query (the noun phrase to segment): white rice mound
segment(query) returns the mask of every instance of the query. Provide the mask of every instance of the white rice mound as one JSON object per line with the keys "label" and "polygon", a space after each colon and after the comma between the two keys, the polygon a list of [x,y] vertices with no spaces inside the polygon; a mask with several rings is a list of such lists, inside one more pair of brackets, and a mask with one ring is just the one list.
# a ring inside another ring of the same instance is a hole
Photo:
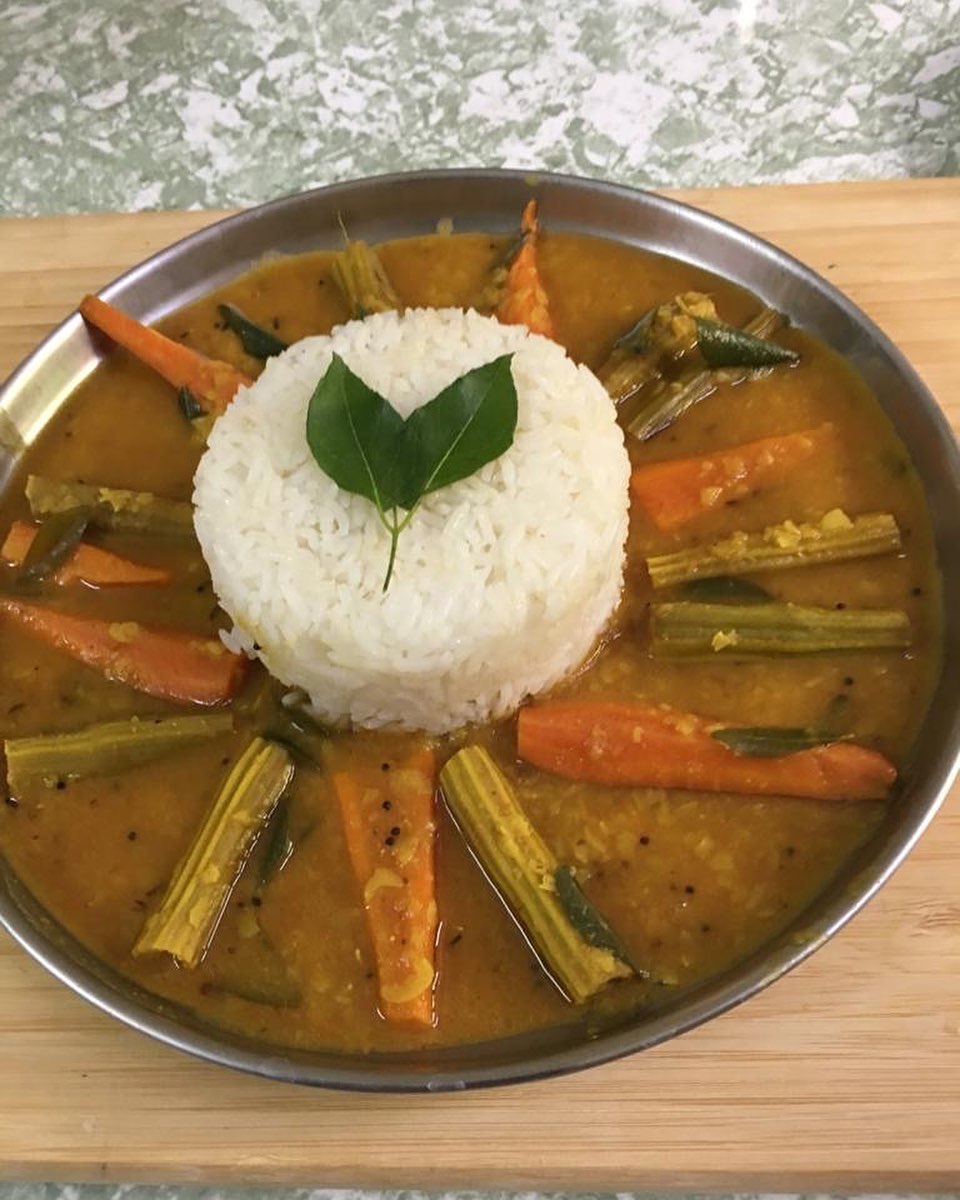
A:
{"label": "white rice mound", "polygon": [[[617,605],[621,594],[628,505],[628,459],[611,400],[596,377],[550,340],[470,311],[425,309],[371,316],[299,342],[268,362],[259,380],[239,393],[215,425],[195,477],[195,526],[221,604],[235,624],[226,644],[260,658],[273,676],[308,693],[317,716],[365,727],[394,726],[437,733],[513,712],[523,700],[560,680],[584,662]],[[510,352],[518,398],[518,423],[513,445],[471,477],[428,495],[399,539],[395,571],[387,593],[382,591],[390,540],[370,500],[343,491],[315,463],[305,437],[308,400],[335,352],[405,417],[465,372]]]}

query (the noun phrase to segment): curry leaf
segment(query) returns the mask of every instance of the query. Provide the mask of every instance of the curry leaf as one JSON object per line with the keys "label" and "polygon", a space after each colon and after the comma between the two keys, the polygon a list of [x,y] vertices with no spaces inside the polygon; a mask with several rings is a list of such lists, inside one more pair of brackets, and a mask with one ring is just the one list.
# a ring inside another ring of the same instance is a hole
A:
{"label": "curry leaf", "polygon": [[263,889],[284,867],[294,852],[295,847],[289,831],[289,801],[285,795],[279,801],[270,819],[267,829],[264,849],[259,869],[258,890]]}
{"label": "curry leaf", "polygon": [[178,405],[181,412],[187,421],[192,422],[206,415],[206,411],[203,407],[194,393],[185,386],[181,386],[178,391]]}
{"label": "curry leaf", "polygon": [[825,729],[802,728],[754,727],[735,728],[730,727],[715,730],[711,736],[738,754],[754,757],[782,757],[805,750],[849,739],[849,735],[833,733]]}
{"label": "curry leaf", "polygon": [[794,351],[735,327],[701,318],[695,318],[699,350],[706,364],[712,369],[728,367],[762,367],[799,361],[799,355]]}
{"label": "curry leaf", "polygon": [[323,471],[347,492],[361,495],[374,503],[382,517],[400,503],[398,454],[404,431],[404,420],[383,398],[353,373],[343,360],[334,354],[329,368],[317,385],[309,403],[307,417],[307,440],[314,458]]}
{"label": "curry leaf", "polygon": [[93,505],[75,507],[46,516],[37,530],[22,562],[17,579],[19,584],[33,585],[40,582],[55,572],[72,554],[83,537],[94,511]]}
{"label": "curry leaf", "polygon": [[405,424],[402,452],[408,467],[405,492],[400,501],[405,508],[413,509],[421,497],[469,476],[504,453],[512,443],[517,421],[517,396],[511,373],[511,355],[506,355],[466,373],[410,415]]}
{"label": "curry leaf", "polygon": [[648,310],[638,319],[636,323],[615,341],[612,349],[621,349],[638,354],[645,352],[650,348],[650,337],[653,323],[657,310],[656,306]]}
{"label": "curry leaf", "polygon": [[561,864],[554,873],[554,882],[558,899],[571,922],[585,941],[592,946],[610,951],[615,957],[629,966],[633,966],[617,936],[606,920],[590,902],[582,890],[571,867]]}
{"label": "curry leaf", "polygon": [[[510,354],[467,372],[404,420],[390,404],[356,375],[335,353],[327,371],[318,383],[308,405],[306,429],[308,444],[318,465],[344,490],[371,500],[392,540],[383,591],[391,580],[399,534],[407,527],[423,496],[465,478],[504,453],[512,443],[517,422],[517,395],[511,372]],[[400,508],[408,510],[404,519],[397,514]]]}
{"label": "curry leaf", "polygon": [[241,310],[230,304],[219,304],[218,309],[221,318],[228,329],[237,334],[246,353],[253,357],[264,360],[280,354],[288,348],[288,344],[279,338],[275,334],[251,321]]}
{"label": "curry leaf", "polygon": [[771,602],[774,598],[771,593],[761,586],[751,581],[732,576],[709,576],[689,580],[682,584],[680,590],[685,599],[705,603],[746,604],[761,604]]}

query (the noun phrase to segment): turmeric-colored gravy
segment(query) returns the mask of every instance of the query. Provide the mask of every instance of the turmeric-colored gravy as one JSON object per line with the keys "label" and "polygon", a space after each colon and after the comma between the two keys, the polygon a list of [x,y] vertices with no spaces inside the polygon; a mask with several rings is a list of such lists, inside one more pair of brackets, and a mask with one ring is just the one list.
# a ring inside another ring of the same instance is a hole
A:
{"label": "turmeric-colored gravy", "polygon": [[[181,1003],[211,1022],[280,1044],[366,1051],[474,1041],[662,1002],[667,989],[706,978],[742,958],[796,918],[875,829],[898,792],[887,801],[842,802],[675,792],[573,783],[516,761],[515,720],[469,731],[467,740],[489,746],[536,828],[561,862],[573,865],[583,889],[651,979],[614,983],[578,1014],[549,978],[474,860],[441,803],[437,803],[439,944],[435,1028],[417,1031],[391,1025],[379,1013],[373,951],[332,788],[324,769],[298,768],[288,808],[295,852],[266,888],[256,891],[263,847],[255,847],[201,965],[186,970],[165,954],[132,958],[130,951],[225,774],[249,736],[240,696],[236,732],[112,776],[40,784],[0,804],[0,849],[33,894],[98,957],[153,992]],[[721,388],[648,443],[626,438],[634,464],[684,456],[832,421],[838,447],[674,534],[659,533],[635,504],[631,516],[626,591],[614,628],[587,667],[553,693],[650,700],[743,726],[815,727],[839,711],[847,730],[904,769],[939,669],[939,593],[928,513],[908,456],[868,389],[835,354],[800,330],[786,330],[777,341],[801,352],[800,364]],[[652,659],[644,614],[651,597],[644,556],[841,507],[851,513],[891,511],[904,534],[902,553],[766,574],[761,581],[780,598],[803,604],[904,609],[913,625],[911,649],[769,658]],[[122,351],[114,348],[29,453],[23,471],[188,499],[202,443],[179,411],[173,389]],[[723,320],[742,325],[759,303],[729,283],[692,267],[604,240],[547,233],[540,246],[541,268],[560,340],[574,358],[596,368],[616,338],[652,305],[692,288],[711,293]],[[0,738],[72,730],[101,720],[183,711],[105,678],[0,618]],[[329,329],[348,317],[323,252],[271,261],[165,321],[167,334],[255,375],[261,368],[218,319],[217,304],[228,300],[287,342]],[[140,561],[171,565],[176,585],[133,589],[42,588],[44,602],[74,611],[204,632],[224,626],[197,547],[130,535],[100,534],[94,540]],[[409,306],[468,305],[481,291],[507,240],[470,234],[400,240],[380,247],[382,261],[399,296]],[[408,751],[410,735],[363,732],[330,735],[339,763],[399,762]],[[20,478],[0,503],[0,540],[14,519],[29,519]],[[464,742],[460,734],[436,740],[439,762]]]}

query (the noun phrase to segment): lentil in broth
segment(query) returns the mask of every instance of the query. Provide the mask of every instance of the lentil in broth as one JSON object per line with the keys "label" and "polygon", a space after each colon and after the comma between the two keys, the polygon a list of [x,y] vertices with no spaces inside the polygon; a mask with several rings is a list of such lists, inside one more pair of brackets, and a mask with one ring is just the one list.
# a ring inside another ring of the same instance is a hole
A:
{"label": "lentil in broth", "polygon": [[[939,667],[940,617],[931,530],[922,492],[903,447],[864,384],[834,353],[801,331],[787,329],[777,340],[801,353],[799,365],[719,389],[649,443],[627,437],[633,465],[689,455],[830,421],[838,432],[834,449],[673,535],[658,532],[635,504],[631,510],[627,588],[614,628],[586,667],[555,689],[553,696],[641,698],[746,726],[820,727],[831,713],[903,768],[929,702]],[[568,1023],[578,1016],[543,970],[442,807],[438,805],[438,974],[435,1028],[415,1031],[391,1026],[379,1015],[374,958],[333,792],[325,771],[298,769],[288,803],[293,854],[266,888],[258,887],[262,853],[253,852],[202,964],[187,971],[165,954],[133,959],[129,951],[207,809],[227,765],[236,759],[250,733],[241,714],[235,732],[119,774],[42,786],[0,804],[0,848],[32,894],[97,956],[156,994],[181,1002],[212,1022],[281,1044],[367,1051],[466,1042]],[[883,819],[885,803],[713,795],[571,782],[516,760],[514,720],[469,730],[469,740],[489,747],[534,825],[561,862],[574,865],[586,893],[653,981],[617,983],[578,1015],[655,1003],[664,986],[700,981],[746,956],[803,911]],[[899,608],[908,613],[915,637],[911,649],[738,659],[652,659],[644,626],[651,593],[642,564],[644,556],[838,508],[893,512],[904,536],[902,554],[765,574],[762,582],[781,600],[828,606]],[[202,445],[171,399],[170,387],[117,348],[77,392],[28,456],[26,471],[188,498]],[[616,338],[652,305],[689,290],[710,292],[724,321],[742,324],[758,304],[739,288],[691,266],[601,239],[548,233],[540,245],[541,269],[560,341],[574,358],[596,368]],[[288,343],[348,319],[325,252],[271,261],[163,322],[168,335],[254,375],[260,368],[219,319],[217,305],[229,301]],[[112,717],[165,715],[179,707],[113,683],[0,619],[0,737],[70,730]],[[209,633],[224,623],[197,547],[112,534],[102,544],[175,570],[176,588],[43,591],[45,604]],[[400,240],[378,248],[388,276],[408,306],[465,306],[480,294],[506,239],[468,234]],[[363,732],[331,734],[339,762],[398,764],[413,735]],[[0,530],[30,516],[17,483],[1,501]],[[437,739],[441,760],[463,743],[459,734]]]}

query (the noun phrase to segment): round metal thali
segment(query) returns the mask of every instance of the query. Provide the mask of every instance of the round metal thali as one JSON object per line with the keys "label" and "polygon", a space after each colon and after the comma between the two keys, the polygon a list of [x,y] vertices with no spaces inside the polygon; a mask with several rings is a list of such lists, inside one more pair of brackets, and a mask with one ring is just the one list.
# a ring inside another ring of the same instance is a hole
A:
{"label": "round metal thali", "polygon": [[[144,322],[153,322],[242,273],[270,254],[293,254],[340,245],[344,224],[353,236],[371,242],[432,232],[441,220],[452,218],[457,231],[511,232],[524,201],[536,193],[544,222],[551,230],[587,233],[654,250],[711,270],[745,287],[832,346],[863,375],[900,434],[924,482],[935,531],[942,577],[946,635],[942,677],[899,793],[880,828],[831,885],[799,918],[744,962],[694,987],[671,993],[656,1008],[600,1030],[575,1021],[563,1028],[473,1045],[408,1053],[367,1055],[281,1049],[215,1028],[178,1006],[150,994],[98,962],[43,910],[0,859],[0,923],[36,959],[75,991],[128,1025],[208,1060],[285,1081],[372,1091],[433,1091],[516,1082],[579,1069],[649,1047],[696,1026],[748,998],[802,961],[850,919],[894,871],[936,811],[956,773],[960,748],[960,557],[951,552],[960,535],[960,458],[955,440],[937,404],[902,355],[867,317],[826,281],[781,251],[726,222],[668,199],[608,184],[553,175],[490,170],[465,170],[389,176],[344,183],[277,201],[210,226],[139,265],[103,290],[102,296]],[[22,456],[82,379],[98,365],[97,349],[76,313],[51,334],[0,390],[0,485],[7,487]]]}

